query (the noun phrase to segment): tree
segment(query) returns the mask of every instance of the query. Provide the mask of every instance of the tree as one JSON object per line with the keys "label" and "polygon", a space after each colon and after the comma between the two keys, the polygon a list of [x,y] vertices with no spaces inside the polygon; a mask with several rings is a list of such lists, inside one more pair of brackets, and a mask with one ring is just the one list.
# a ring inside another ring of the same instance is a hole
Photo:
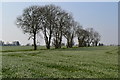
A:
{"label": "tree", "polygon": [[93,43],[94,46],[97,46],[99,41],[100,41],[100,37],[101,37],[99,33],[95,31],[93,35],[94,38]]}
{"label": "tree", "polygon": [[81,27],[83,26],[78,26],[76,31],[76,35],[78,39],[78,47],[82,47],[86,46],[86,42],[88,37],[88,32]]}
{"label": "tree", "polygon": [[[65,30],[65,28],[68,27],[66,26],[66,23],[68,19],[68,15],[70,15],[67,12],[63,11],[63,10],[59,9],[59,11],[57,12],[58,14],[54,24],[55,23],[56,25],[54,29],[54,32],[53,32],[53,43],[54,43],[55,48],[61,48],[61,44],[62,44],[63,30]],[[59,12],[59,13],[58,12]]]}
{"label": "tree", "polygon": [[93,33],[94,35],[94,29],[92,28],[88,28],[86,29],[87,33],[87,38],[86,43],[88,47],[92,45],[92,43],[94,40]]}
{"label": "tree", "polygon": [[100,37],[99,33],[92,28],[87,28],[86,31],[87,35],[86,36],[86,44],[88,47],[91,46],[97,46],[99,41],[100,41]]}
{"label": "tree", "polygon": [[50,49],[51,40],[52,38],[54,29],[56,25],[55,24],[56,18],[58,14],[59,13],[57,13],[59,8],[53,5],[47,5],[43,7],[42,12],[43,12],[41,16],[43,17],[42,20],[42,30],[44,37],[46,45],[46,48],[49,49]]}
{"label": "tree", "polygon": [[2,41],[0,41],[0,46],[4,46],[4,42]]}
{"label": "tree", "polygon": [[74,43],[73,38],[74,40],[76,28],[77,22],[75,22],[72,16],[72,15],[69,14],[67,20],[65,24],[67,24],[64,26],[66,26],[63,32],[64,32],[64,36],[67,40],[67,48],[72,48],[72,47]]}
{"label": "tree", "polygon": [[39,8],[41,7],[35,6],[31,6],[25,9],[24,10],[22,15],[17,18],[17,23],[16,21],[17,26],[23,30],[23,32],[29,34],[30,38],[29,36],[29,40],[31,37],[33,39],[34,49],[35,51],[37,49],[36,40],[36,36],[40,29],[40,23],[41,25],[40,18],[40,9]]}
{"label": "tree", "polygon": [[81,28],[83,27],[78,26],[76,32],[76,33],[78,40],[78,47],[89,46],[94,45],[92,46],[97,46],[99,41],[100,41],[100,36],[98,32],[97,32],[92,28],[88,28],[85,30]]}
{"label": "tree", "polygon": [[89,34],[88,37],[88,41],[87,39],[88,46],[93,45],[93,46],[97,46],[99,41],[100,41],[100,37],[99,33],[92,28],[88,28],[85,30],[87,30]]}

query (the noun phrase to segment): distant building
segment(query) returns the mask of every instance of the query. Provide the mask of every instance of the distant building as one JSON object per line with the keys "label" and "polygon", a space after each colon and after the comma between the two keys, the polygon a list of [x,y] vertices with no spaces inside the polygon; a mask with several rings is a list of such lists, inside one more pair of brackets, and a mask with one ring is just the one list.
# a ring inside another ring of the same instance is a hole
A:
{"label": "distant building", "polygon": [[19,41],[13,41],[12,44],[14,46],[20,46],[20,45]]}
{"label": "distant building", "polygon": [[4,46],[11,46],[11,45],[8,41],[5,45],[4,43]]}
{"label": "distant building", "polygon": [[13,41],[12,43],[8,42],[4,43],[3,41],[0,41],[0,46],[20,46],[20,45],[19,41]]}

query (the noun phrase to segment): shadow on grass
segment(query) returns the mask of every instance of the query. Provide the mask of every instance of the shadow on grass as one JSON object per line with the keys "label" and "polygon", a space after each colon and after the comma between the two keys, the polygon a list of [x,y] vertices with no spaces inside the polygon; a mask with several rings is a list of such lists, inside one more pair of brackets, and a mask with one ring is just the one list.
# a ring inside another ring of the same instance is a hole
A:
{"label": "shadow on grass", "polygon": [[25,51],[35,51],[32,49],[29,49],[25,50],[10,50],[0,51],[3,52],[14,52]]}
{"label": "shadow on grass", "polygon": [[103,47],[75,47],[71,48],[65,48],[56,49],[54,48],[49,50],[51,50],[64,51],[92,51],[101,50],[105,50],[107,48]]}
{"label": "shadow on grass", "polygon": [[4,53],[5,52],[21,52],[34,51],[54,51],[52,50],[57,51],[91,51],[102,50],[106,50],[106,47],[102,46],[104,47],[98,47],[100,46],[96,47],[77,47],[69,48],[63,47],[59,49],[55,49],[54,47],[51,47],[51,49],[41,48],[42,49],[38,49],[36,50],[32,49],[18,50],[10,50],[0,51],[0,52]]}

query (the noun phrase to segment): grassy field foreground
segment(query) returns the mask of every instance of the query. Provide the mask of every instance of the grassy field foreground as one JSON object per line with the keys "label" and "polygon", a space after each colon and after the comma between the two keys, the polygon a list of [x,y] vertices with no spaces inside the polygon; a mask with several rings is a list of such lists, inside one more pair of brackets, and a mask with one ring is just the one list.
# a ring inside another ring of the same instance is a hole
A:
{"label": "grassy field foreground", "polygon": [[105,46],[101,47],[90,47],[65,49],[66,48],[60,49],[55,49],[47,50],[42,47],[42,48],[36,51],[31,50],[31,48],[25,47],[3,47],[2,60],[2,77],[5,78],[41,78],[39,77],[46,78],[117,78],[118,76],[118,47],[108,47]]}

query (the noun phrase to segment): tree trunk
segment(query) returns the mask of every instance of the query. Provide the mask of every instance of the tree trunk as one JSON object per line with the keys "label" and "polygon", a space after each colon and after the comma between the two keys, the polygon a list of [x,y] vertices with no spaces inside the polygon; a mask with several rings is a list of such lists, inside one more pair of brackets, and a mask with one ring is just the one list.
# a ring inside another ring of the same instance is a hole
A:
{"label": "tree trunk", "polygon": [[97,46],[98,42],[95,42],[95,46]]}
{"label": "tree trunk", "polygon": [[90,43],[88,43],[88,47],[90,47]]}
{"label": "tree trunk", "polygon": [[59,44],[59,48],[61,48],[62,38],[62,32],[61,32]]}
{"label": "tree trunk", "polygon": [[36,39],[36,34],[34,34],[34,39],[33,40],[34,46],[34,50],[37,50]]}
{"label": "tree trunk", "polygon": [[72,48],[74,44],[73,43],[73,38],[74,34],[72,34],[70,41],[70,46],[68,47]]}
{"label": "tree trunk", "polygon": [[50,45],[48,44],[46,44],[46,48],[49,49],[50,49]]}
{"label": "tree trunk", "polygon": [[67,45],[66,45],[68,49],[69,47],[69,39],[67,39]]}
{"label": "tree trunk", "polygon": [[49,44],[48,38],[45,32],[44,39],[45,37],[46,48],[49,49],[50,49]]}
{"label": "tree trunk", "polygon": [[78,47],[82,47],[82,43],[80,39],[78,42],[79,42],[78,45]]}
{"label": "tree trunk", "polygon": [[47,47],[47,49],[50,49],[50,46],[52,34],[52,29],[50,27],[50,33],[48,42]]}
{"label": "tree trunk", "polygon": [[78,36],[78,47],[81,47],[82,46],[80,38]]}
{"label": "tree trunk", "polygon": [[46,32],[47,34],[46,28],[45,26],[44,31],[44,35],[46,46],[47,49],[50,49],[51,35],[51,31],[50,34],[49,38],[48,39]]}

